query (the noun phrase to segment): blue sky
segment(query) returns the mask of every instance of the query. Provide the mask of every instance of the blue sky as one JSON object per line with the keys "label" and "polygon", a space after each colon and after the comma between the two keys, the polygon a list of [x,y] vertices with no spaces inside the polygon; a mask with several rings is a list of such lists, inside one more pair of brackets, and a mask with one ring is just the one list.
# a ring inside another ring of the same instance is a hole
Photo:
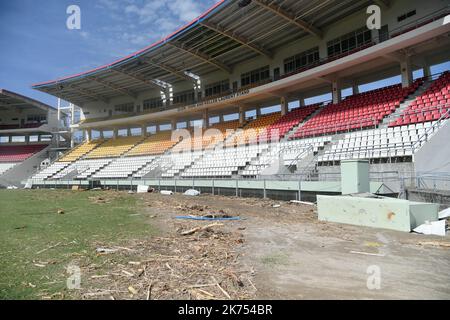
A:
{"label": "blue sky", "polygon": [[[143,48],[169,34],[201,14],[216,2],[215,0],[81,0],[9,0],[0,0],[0,37],[2,45],[0,51],[0,87],[24,94],[55,106],[56,98],[37,91],[30,88],[32,84],[53,79],[87,70],[110,62]],[[78,5],[81,10],[81,30],[67,30],[66,21],[69,16],[66,12],[68,5]]]}
{"label": "blue sky", "polygon": [[[0,51],[0,88],[8,89],[34,98],[55,106],[56,98],[32,89],[32,84],[54,79],[88,70],[109,63],[138,50],[164,37],[198,16],[214,4],[216,0],[44,0],[0,0],[0,37],[2,44]],[[81,30],[68,30],[66,26],[68,16],[66,12],[68,5],[78,5],[81,9]],[[400,78],[396,77],[385,81],[364,87],[364,91],[399,82]],[[432,69],[432,73],[437,73],[450,68],[450,62]],[[330,94],[316,99],[309,99],[308,103],[313,103],[319,100],[330,100]]]}

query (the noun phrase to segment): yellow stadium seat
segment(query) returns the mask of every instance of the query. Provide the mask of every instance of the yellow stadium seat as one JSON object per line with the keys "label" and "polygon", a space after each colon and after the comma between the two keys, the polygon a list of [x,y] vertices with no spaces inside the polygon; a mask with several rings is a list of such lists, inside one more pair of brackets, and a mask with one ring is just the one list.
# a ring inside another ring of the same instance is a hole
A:
{"label": "yellow stadium seat", "polygon": [[95,149],[98,146],[104,142],[105,141],[100,139],[98,140],[94,140],[87,142],[85,142],[71,150],[66,154],[59,159],[58,162],[71,162],[75,161],[79,159],[83,156]]}

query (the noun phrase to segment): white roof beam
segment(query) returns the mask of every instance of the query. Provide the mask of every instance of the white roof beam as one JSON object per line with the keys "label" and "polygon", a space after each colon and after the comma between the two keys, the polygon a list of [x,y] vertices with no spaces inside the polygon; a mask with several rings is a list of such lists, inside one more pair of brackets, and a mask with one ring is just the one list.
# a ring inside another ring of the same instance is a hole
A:
{"label": "white roof beam", "polygon": [[108,70],[110,70],[119,74],[124,75],[137,81],[150,86],[153,88],[160,89],[164,89],[166,88],[158,84],[152,80],[146,79],[142,77],[135,74],[131,74],[123,70],[115,69],[112,68]]}
{"label": "white roof beam", "polygon": [[386,9],[390,7],[390,4],[391,6],[390,0],[374,0],[373,2],[378,5]]}
{"label": "white roof beam", "polygon": [[114,90],[130,97],[134,99],[137,99],[137,94],[132,91],[121,87],[115,84],[105,80],[101,79],[100,79],[97,77],[91,77],[87,78],[90,79],[102,85],[110,88]]}
{"label": "white roof beam", "polygon": [[143,62],[148,64],[153,65],[174,75],[181,79],[189,81],[195,80],[194,79],[185,74],[184,71],[180,70],[179,70],[168,65],[160,62],[158,62],[152,59],[144,59]]}
{"label": "white roof beam", "polygon": [[[98,101],[101,101],[105,103],[105,104],[109,104],[109,99],[98,94],[88,89],[82,88],[74,85],[70,85],[65,88],[67,88],[72,89],[79,92],[80,93],[85,96],[89,97]],[[60,90],[62,91],[65,89],[63,88]]]}
{"label": "white roof beam", "polygon": [[273,54],[269,51],[261,46],[252,42],[243,36],[231,31],[225,30],[225,28],[219,25],[215,24],[211,22],[203,22],[200,24],[220,34],[230,38],[235,41],[261,55],[265,56],[270,59],[274,58],[273,57]]}
{"label": "white roof beam", "polygon": [[[276,4],[272,3],[267,3],[267,1],[261,0],[253,0],[253,2],[266,9],[274,13],[280,17],[288,21],[307,32],[319,38],[323,38],[323,31],[318,28],[310,24],[303,20],[298,18],[292,13],[284,9],[280,6]],[[384,1],[380,0],[378,1]]]}
{"label": "white roof beam", "polygon": [[168,44],[179,49],[196,57],[214,66],[219,69],[223,70],[229,74],[231,74],[232,70],[231,67],[228,66],[221,62],[198,50],[188,48],[183,45],[172,43],[169,42]]}

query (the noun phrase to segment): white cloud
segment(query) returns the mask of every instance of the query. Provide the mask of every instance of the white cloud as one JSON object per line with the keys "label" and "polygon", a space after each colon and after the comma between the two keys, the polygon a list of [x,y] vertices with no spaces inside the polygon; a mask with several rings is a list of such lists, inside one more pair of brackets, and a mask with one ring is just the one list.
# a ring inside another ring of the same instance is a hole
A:
{"label": "white cloud", "polygon": [[174,15],[178,17],[182,22],[188,22],[198,17],[202,13],[202,9],[198,1],[188,0],[176,0],[168,2],[168,6]]}

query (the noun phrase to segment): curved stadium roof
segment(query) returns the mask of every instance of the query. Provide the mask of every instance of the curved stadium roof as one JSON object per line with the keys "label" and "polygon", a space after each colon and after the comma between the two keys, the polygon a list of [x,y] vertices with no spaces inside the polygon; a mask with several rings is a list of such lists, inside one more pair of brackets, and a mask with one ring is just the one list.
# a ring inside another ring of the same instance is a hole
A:
{"label": "curved stadium roof", "polygon": [[[165,89],[165,83],[174,84],[180,81],[194,80],[185,73],[188,71],[200,76],[216,71],[222,71],[225,77],[230,74],[236,64],[261,56],[271,59],[279,48],[308,36],[321,38],[326,27],[374,2],[367,0],[256,0],[251,1],[231,0],[221,0],[196,19],[163,39],[139,51],[114,62],[85,72],[51,81],[36,84],[32,87],[78,105],[94,101],[103,101],[108,103],[111,98],[126,95],[136,99],[138,93],[150,89]],[[244,1],[248,5],[241,5]]]}

